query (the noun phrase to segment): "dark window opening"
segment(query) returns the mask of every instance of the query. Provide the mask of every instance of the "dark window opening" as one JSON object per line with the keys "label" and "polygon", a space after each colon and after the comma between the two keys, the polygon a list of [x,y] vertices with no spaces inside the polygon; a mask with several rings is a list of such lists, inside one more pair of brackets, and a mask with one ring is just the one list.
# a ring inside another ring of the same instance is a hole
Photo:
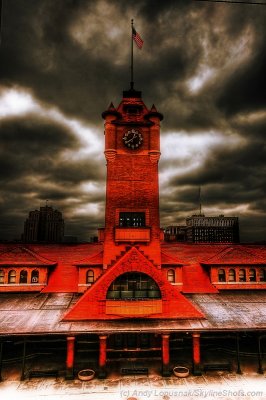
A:
{"label": "dark window opening", "polygon": [[107,293],[107,299],[111,299],[113,300],[117,299],[122,300],[132,299],[137,300],[146,299],[156,299],[161,298],[160,290],[156,282],[151,278],[147,275],[142,273],[126,273],[119,276],[110,286]]}
{"label": "dark window opening", "polygon": [[174,283],[175,281],[175,271],[173,269],[169,269],[171,270],[168,270],[167,274],[167,278],[169,282]]}
{"label": "dark window opening", "polygon": [[262,269],[261,271],[260,269],[259,278],[261,282],[265,282],[266,280],[266,270]]}
{"label": "dark window opening", "polygon": [[244,269],[240,269],[239,272],[239,281],[241,282],[245,282],[246,280],[246,271]]}
{"label": "dark window opening", "polygon": [[0,270],[0,284],[4,284],[4,274],[5,276],[4,270]]}
{"label": "dark window opening", "polygon": [[8,277],[8,283],[9,283],[11,284],[16,282],[16,272],[15,270],[11,270],[10,272],[9,270]]}
{"label": "dark window opening", "polygon": [[34,270],[33,272],[32,270],[31,277],[31,283],[38,283],[39,281],[39,272],[38,270]]}
{"label": "dark window opening", "polygon": [[88,270],[86,276],[86,282],[87,284],[95,282],[94,281],[94,271],[92,270]]}
{"label": "dark window opening", "polygon": [[225,282],[226,280],[225,270],[223,269],[219,269],[218,272],[218,278],[219,282]]}
{"label": "dark window opening", "polygon": [[145,225],[145,212],[120,212],[119,219],[119,226],[124,227],[144,227]]}
{"label": "dark window opening", "polygon": [[256,282],[256,273],[255,269],[250,269],[249,272],[249,281],[252,282]]}
{"label": "dark window opening", "polygon": [[236,280],[236,274],[234,269],[230,269],[229,272],[229,282],[235,282]]}

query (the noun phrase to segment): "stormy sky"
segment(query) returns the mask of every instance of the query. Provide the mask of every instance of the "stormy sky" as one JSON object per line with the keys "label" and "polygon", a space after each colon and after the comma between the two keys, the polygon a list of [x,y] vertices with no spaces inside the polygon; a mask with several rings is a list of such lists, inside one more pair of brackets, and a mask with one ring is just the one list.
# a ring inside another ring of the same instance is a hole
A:
{"label": "stormy sky", "polygon": [[160,192],[161,226],[184,223],[186,217],[199,211],[198,187],[201,187],[202,210],[207,215],[219,215],[238,216],[240,220],[240,234],[242,242],[266,240],[266,82],[266,5],[182,0],[157,1],[153,0],[2,0],[2,22],[0,76],[0,239],[20,238],[28,212],[47,203],[63,212],[67,235],[76,235],[81,240],[88,240],[104,222],[106,168],[103,153],[104,142],[102,113],[113,100],[116,107],[121,99],[122,91],[129,88],[130,74],[130,20],[134,17],[135,27],[144,41],[143,50],[134,49],[134,77],[136,89],[142,90],[143,99],[149,109],[154,102],[158,110],[164,114],[161,130]]}

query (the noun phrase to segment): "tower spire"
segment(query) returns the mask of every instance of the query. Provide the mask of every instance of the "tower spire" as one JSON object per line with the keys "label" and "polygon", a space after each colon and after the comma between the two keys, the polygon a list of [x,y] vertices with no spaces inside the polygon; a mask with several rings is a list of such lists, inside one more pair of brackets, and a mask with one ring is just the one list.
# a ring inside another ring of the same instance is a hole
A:
{"label": "tower spire", "polygon": [[202,215],[202,211],[201,196],[201,186],[199,186],[199,215]]}

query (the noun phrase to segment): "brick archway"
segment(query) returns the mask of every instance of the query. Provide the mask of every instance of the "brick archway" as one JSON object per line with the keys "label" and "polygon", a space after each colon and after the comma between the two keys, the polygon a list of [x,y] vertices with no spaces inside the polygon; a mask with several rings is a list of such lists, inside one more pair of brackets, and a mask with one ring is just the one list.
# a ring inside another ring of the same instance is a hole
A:
{"label": "brick archway", "polygon": [[114,280],[125,273],[130,272],[136,272],[143,273],[147,275],[155,281],[158,286],[162,296],[162,300],[169,300],[174,297],[173,288],[171,284],[162,276],[161,271],[152,265],[138,250],[133,248],[125,259],[121,260],[116,266],[114,270],[111,269],[107,271],[103,278],[105,279],[101,281],[101,289],[98,293],[97,298],[100,302],[106,300],[107,291]]}

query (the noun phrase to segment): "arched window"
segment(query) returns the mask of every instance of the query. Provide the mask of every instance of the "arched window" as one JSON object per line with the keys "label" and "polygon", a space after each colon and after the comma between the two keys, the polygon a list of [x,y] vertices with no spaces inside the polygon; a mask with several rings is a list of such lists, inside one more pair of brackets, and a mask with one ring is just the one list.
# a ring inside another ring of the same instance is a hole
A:
{"label": "arched window", "polygon": [[94,281],[94,271],[92,270],[88,270],[86,276],[86,282],[87,284],[95,282]]}
{"label": "arched window", "polygon": [[27,279],[28,273],[26,270],[22,270],[20,273],[20,278],[19,283],[27,283]]}
{"label": "arched window", "polygon": [[107,293],[107,299],[121,299],[125,300],[129,299],[133,300],[150,299],[156,299],[161,298],[161,293],[159,288],[156,282],[150,277],[143,273],[131,272],[123,274],[116,278],[110,286]]}
{"label": "arched window", "polygon": [[37,270],[33,270],[31,274],[31,283],[38,283],[39,281],[39,271]]}
{"label": "arched window", "polygon": [[249,281],[252,282],[256,282],[256,273],[255,269],[250,269],[249,272]]}
{"label": "arched window", "polygon": [[229,282],[235,282],[236,280],[236,274],[234,269],[230,269],[229,271],[229,275],[228,276]]}
{"label": "arched window", "polygon": [[261,269],[259,273],[259,278],[260,282],[265,282],[266,280],[266,271],[265,269]]}
{"label": "arched window", "polygon": [[225,282],[226,280],[225,270],[223,269],[219,269],[218,272],[218,281],[221,282]]}
{"label": "arched window", "polygon": [[246,271],[244,269],[240,269],[239,272],[239,281],[241,282],[245,282],[246,280]]}
{"label": "arched window", "polygon": [[11,284],[16,282],[16,271],[14,270],[10,270],[8,274],[8,283]]}
{"label": "arched window", "polygon": [[174,283],[175,281],[175,271],[173,269],[169,269],[167,273],[167,278],[169,282]]}
{"label": "arched window", "polygon": [[4,277],[5,273],[4,275],[4,270],[0,270],[0,284],[4,284]]}

